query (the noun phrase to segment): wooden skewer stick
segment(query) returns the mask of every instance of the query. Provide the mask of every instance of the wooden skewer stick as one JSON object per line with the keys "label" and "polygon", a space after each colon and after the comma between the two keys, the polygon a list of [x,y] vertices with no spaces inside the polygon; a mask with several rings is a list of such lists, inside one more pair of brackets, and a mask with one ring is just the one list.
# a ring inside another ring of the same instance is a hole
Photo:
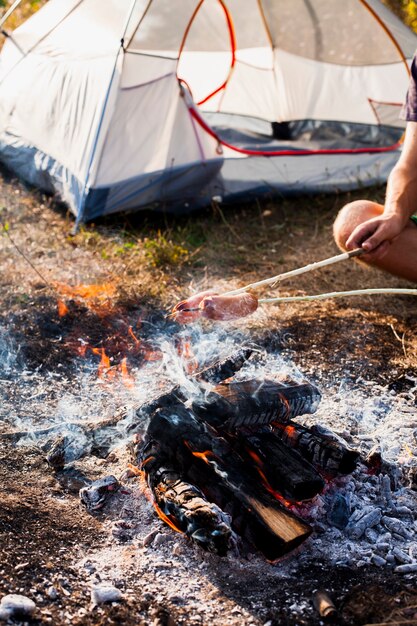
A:
{"label": "wooden skewer stick", "polygon": [[321,261],[309,264],[303,267],[299,268],[253,283],[247,285],[238,289],[227,292],[222,295],[236,295],[251,289],[253,289],[269,285],[275,286],[277,283],[289,278],[340,262],[360,255],[366,252],[363,248],[358,248],[351,251],[347,252],[325,259]]}
{"label": "wooden skewer stick", "polygon": [[417,296],[417,289],[407,288],[385,288],[373,288],[357,290],[324,293],[315,295],[295,296],[287,296],[258,299],[259,304],[295,302],[304,302],[313,301],[331,298],[368,295],[382,294],[412,295]]}

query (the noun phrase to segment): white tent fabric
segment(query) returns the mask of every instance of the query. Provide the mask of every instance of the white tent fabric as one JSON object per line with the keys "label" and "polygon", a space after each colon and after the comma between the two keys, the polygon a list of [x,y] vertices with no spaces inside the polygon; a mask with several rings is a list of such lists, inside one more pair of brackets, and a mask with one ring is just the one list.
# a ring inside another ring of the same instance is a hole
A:
{"label": "white tent fabric", "polygon": [[28,181],[62,198],[80,221],[117,211],[144,208],[186,211],[209,204],[214,195],[226,200],[260,194],[335,191],[384,181],[398,157],[402,130],[398,115],[408,87],[408,66],[417,43],[417,37],[377,0],[168,0],[51,0],[8,37],[0,56],[0,159]]}

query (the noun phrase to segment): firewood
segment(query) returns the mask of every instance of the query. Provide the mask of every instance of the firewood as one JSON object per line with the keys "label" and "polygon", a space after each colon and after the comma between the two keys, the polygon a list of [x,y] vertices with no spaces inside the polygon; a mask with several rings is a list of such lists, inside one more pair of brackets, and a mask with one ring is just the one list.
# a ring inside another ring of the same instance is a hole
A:
{"label": "firewood", "polygon": [[192,403],[192,409],[201,418],[211,425],[227,430],[231,430],[249,426],[261,426],[275,421],[285,423],[296,416],[315,412],[321,397],[320,393],[316,387],[307,383],[301,384],[285,384],[266,379],[262,380],[253,379],[246,381],[239,381],[219,384],[201,400],[197,400]]}
{"label": "firewood", "polygon": [[[226,440],[218,435],[214,430],[200,421],[183,405],[157,410],[150,421],[145,444],[145,450],[151,440],[156,441],[171,460],[171,467],[181,475],[183,480],[197,485],[208,499],[217,503],[219,507],[232,515],[232,527],[249,541],[270,560],[274,560],[293,549],[304,541],[311,533],[310,526],[282,505],[266,489],[252,465],[247,465],[232,449]],[[148,463],[144,468],[146,473]]]}
{"label": "firewood", "polygon": [[202,491],[195,486],[183,480],[180,473],[171,466],[170,454],[161,449],[157,442],[150,441],[142,453],[142,459],[140,467],[145,471],[146,478],[155,500],[156,509],[163,520],[175,529],[182,532],[205,550],[224,556],[236,543],[235,535],[230,526],[230,518],[215,504],[207,500]]}
{"label": "firewood", "polygon": [[332,476],[339,474],[347,474],[353,472],[356,467],[359,457],[359,452],[348,447],[341,438],[327,430],[317,426],[308,428],[297,423],[292,422],[286,425],[275,424],[275,431],[277,435],[281,437],[284,443],[289,446],[296,449],[304,458],[317,467],[323,468],[324,472]]}
{"label": "firewood", "polygon": [[325,484],[324,480],[311,464],[304,459],[298,452],[285,445],[282,440],[269,430],[249,435],[239,434],[237,438],[238,449],[246,460],[255,464],[261,476],[273,490],[278,492],[288,500],[295,501],[301,501],[311,499],[323,490]]}
{"label": "firewood", "polygon": [[[225,359],[216,362],[212,365],[190,376],[190,381],[217,383],[232,376],[242,368],[253,352],[251,348],[244,348],[236,351]],[[131,432],[138,428],[143,426],[144,419],[148,418],[155,411],[159,408],[168,407],[187,400],[187,397],[182,390],[179,384],[157,396],[148,402],[134,408],[135,418],[127,427],[127,431]],[[129,415],[129,410],[126,406],[125,411],[125,417]]]}
{"label": "firewood", "polygon": [[227,379],[235,375],[245,364],[253,353],[252,348],[242,348],[233,353],[227,358],[217,362],[210,366],[198,372],[192,377],[199,381],[203,381],[213,383],[218,383]]}

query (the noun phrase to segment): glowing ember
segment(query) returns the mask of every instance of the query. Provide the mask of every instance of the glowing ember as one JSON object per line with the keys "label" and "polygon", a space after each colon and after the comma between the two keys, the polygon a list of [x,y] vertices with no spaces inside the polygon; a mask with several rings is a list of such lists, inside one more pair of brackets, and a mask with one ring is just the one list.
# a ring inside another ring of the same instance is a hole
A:
{"label": "glowing ember", "polygon": [[210,464],[210,462],[209,457],[213,457],[214,456],[213,452],[209,451],[205,451],[203,452],[192,452],[193,456],[194,456],[203,460],[205,463]]}
{"label": "glowing ember", "polygon": [[131,326],[129,326],[128,331],[129,334],[133,339],[136,345],[139,345],[141,343],[139,339],[135,335]]}

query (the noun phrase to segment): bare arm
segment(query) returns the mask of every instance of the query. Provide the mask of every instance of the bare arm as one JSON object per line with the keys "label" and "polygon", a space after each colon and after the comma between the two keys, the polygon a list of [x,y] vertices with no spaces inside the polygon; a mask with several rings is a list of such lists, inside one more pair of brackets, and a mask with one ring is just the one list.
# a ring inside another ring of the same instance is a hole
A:
{"label": "bare arm", "polygon": [[417,122],[408,122],[402,153],[398,162],[392,171],[388,181],[385,205],[382,215],[371,219],[358,226],[352,233],[346,243],[348,249],[361,247],[369,252],[369,258],[375,260],[383,257],[388,250],[391,242],[399,235],[408,223],[410,216],[417,211]]}

